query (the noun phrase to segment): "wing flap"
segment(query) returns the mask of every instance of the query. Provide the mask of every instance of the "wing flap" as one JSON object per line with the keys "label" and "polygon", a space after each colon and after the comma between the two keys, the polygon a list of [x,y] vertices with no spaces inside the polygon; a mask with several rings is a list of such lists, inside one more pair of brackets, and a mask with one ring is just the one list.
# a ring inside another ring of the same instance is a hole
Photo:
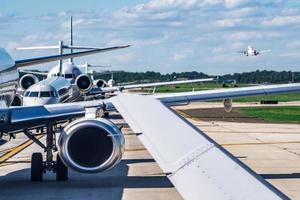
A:
{"label": "wing flap", "polygon": [[120,94],[116,97],[112,98],[112,102],[135,133],[139,133],[138,137],[154,158],[165,173],[169,174],[168,177],[178,190],[184,199],[285,199],[287,197],[257,175],[202,132],[176,114],[157,100],[146,96]]}

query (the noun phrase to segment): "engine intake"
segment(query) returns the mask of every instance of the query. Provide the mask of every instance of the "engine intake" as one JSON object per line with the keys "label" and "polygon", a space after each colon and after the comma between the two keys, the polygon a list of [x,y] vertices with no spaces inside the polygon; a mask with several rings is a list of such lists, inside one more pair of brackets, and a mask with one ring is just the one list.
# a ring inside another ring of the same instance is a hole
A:
{"label": "engine intake", "polygon": [[19,82],[21,84],[19,84],[22,90],[27,90],[30,86],[39,82],[38,78],[35,75],[31,74],[27,74],[23,76],[22,77]]}
{"label": "engine intake", "polygon": [[96,82],[96,86],[99,88],[102,88],[107,86],[107,84],[105,80],[99,79],[101,80],[97,80]]}
{"label": "engine intake", "polygon": [[105,119],[87,119],[83,118],[75,121],[69,124],[62,132],[59,139],[59,153],[64,163],[69,167],[77,171],[85,173],[94,173],[103,171],[111,168],[118,164],[122,157],[124,149],[124,136],[116,125],[109,121]]}
{"label": "engine intake", "polygon": [[80,74],[82,75],[79,75],[76,79],[75,83],[81,92],[86,92],[90,91],[91,87],[92,89],[93,83],[90,77],[90,76],[84,74]]}

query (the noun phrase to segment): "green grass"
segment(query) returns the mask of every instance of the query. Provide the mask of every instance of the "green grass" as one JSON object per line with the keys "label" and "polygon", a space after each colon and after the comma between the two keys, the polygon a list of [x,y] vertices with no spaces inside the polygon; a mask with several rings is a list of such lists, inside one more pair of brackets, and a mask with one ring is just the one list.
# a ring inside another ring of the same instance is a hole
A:
{"label": "green grass", "polygon": [[280,102],[295,101],[299,101],[300,99],[300,93],[287,93],[285,94],[281,94],[267,95],[263,95],[248,97],[236,98],[235,97],[234,102],[258,102],[262,100],[276,100]]}
{"label": "green grass", "polygon": [[[194,90],[194,91],[198,91],[215,89],[222,88],[222,84],[214,83],[193,83],[191,84],[185,84],[174,86],[163,86],[156,88],[156,92],[159,93],[165,93],[182,92],[190,92]],[[229,88],[232,88],[233,86],[234,85],[229,85]]]}
{"label": "green grass", "polygon": [[300,107],[292,106],[290,107],[282,107],[254,108],[242,108],[236,109],[236,111],[246,115],[267,121],[271,122],[284,123],[300,123]]}

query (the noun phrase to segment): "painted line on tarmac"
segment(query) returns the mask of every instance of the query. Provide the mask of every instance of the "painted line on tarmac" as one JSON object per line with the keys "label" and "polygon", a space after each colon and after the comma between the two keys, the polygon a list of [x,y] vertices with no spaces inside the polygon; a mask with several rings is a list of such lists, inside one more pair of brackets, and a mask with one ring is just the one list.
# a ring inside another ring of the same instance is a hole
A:
{"label": "painted line on tarmac", "polygon": [[[31,140],[26,140],[26,141],[19,145],[15,147],[11,150],[0,157],[0,164],[4,163],[6,161],[23,150],[32,144],[34,142]],[[35,138],[39,139],[43,137],[45,135],[39,135]]]}

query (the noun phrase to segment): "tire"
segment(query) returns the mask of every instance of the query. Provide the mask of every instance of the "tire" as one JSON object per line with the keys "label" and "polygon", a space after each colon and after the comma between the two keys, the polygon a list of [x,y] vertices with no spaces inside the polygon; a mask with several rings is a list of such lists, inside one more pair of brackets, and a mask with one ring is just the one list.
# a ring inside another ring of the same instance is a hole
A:
{"label": "tire", "polygon": [[41,153],[34,153],[32,154],[31,165],[31,181],[35,182],[39,182],[43,180],[43,158]]}
{"label": "tire", "polygon": [[59,155],[57,154],[56,172],[56,180],[59,181],[64,181],[68,180],[68,169],[62,161]]}

